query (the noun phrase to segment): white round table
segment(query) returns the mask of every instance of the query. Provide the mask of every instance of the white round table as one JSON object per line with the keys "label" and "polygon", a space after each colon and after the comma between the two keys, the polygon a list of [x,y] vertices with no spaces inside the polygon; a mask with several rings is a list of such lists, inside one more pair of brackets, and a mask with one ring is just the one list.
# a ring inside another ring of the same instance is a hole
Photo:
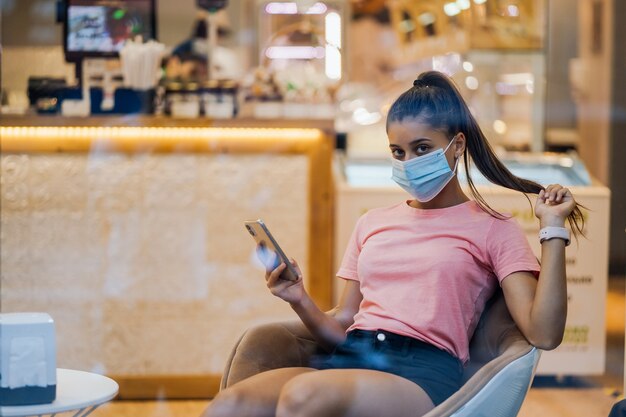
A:
{"label": "white round table", "polygon": [[118,394],[119,386],[115,381],[105,376],[88,372],[57,368],[57,375],[56,398],[52,403],[20,406],[6,406],[0,407],[0,417],[18,417],[48,415],[75,410],[77,410],[73,417],[85,417],[98,407],[99,405],[112,399]]}

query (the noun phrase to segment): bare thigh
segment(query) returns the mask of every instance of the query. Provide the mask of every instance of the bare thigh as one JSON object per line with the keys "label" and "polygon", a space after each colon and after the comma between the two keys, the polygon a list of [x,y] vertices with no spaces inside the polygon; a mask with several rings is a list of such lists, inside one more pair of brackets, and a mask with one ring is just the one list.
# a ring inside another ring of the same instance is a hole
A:
{"label": "bare thigh", "polygon": [[356,369],[333,369],[300,374],[293,377],[283,387],[277,407],[276,417],[305,417],[312,416],[339,417],[415,417],[423,415],[434,408],[432,401],[423,389],[413,382],[401,377],[380,371]]}
{"label": "bare thigh", "polygon": [[286,383],[295,377],[316,370],[311,368],[300,367],[276,369],[260,373],[243,380],[218,393],[203,414],[203,417],[239,417],[243,416],[250,417],[274,417],[279,396],[282,389]]}

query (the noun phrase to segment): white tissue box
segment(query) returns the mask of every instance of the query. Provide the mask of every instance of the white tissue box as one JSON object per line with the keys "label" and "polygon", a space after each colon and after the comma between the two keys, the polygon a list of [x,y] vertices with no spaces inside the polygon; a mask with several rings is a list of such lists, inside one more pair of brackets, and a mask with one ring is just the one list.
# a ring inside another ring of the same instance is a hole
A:
{"label": "white tissue box", "polygon": [[0,313],[0,405],[5,406],[42,404],[53,402],[56,396],[56,344],[54,322],[50,315],[43,313]]}

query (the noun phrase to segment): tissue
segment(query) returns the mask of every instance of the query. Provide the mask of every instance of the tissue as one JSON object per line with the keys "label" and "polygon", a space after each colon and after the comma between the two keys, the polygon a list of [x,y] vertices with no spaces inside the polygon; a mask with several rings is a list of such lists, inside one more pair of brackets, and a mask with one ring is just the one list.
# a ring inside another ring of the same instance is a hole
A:
{"label": "tissue", "polygon": [[47,313],[1,313],[0,318],[0,405],[4,406],[44,404],[54,401],[56,394],[56,346],[54,324],[53,320]]}

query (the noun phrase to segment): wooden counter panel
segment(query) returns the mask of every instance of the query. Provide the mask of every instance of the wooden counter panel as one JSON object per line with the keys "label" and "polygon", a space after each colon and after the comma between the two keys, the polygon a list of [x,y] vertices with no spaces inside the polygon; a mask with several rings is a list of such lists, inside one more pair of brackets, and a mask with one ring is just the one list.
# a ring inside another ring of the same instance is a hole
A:
{"label": "wooden counter panel", "polygon": [[[184,394],[186,381],[215,381],[234,342],[246,327],[261,322],[293,318],[293,312],[285,303],[272,297],[266,289],[262,273],[252,265],[253,243],[240,223],[245,219],[264,217],[289,255],[301,261],[310,293],[323,310],[331,307],[333,197],[331,170],[332,143],[322,131],[309,129],[117,128],[28,128],[20,130],[2,127],[1,132],[0,191],[1,223],[0,252],[3,267],[1,303],[4,311],[47,310],[56,321],[60,366],[81,369],[97,369],[126,381],[172,381]],[[121,394],[127,398],[138,395],[136,385]]]}

